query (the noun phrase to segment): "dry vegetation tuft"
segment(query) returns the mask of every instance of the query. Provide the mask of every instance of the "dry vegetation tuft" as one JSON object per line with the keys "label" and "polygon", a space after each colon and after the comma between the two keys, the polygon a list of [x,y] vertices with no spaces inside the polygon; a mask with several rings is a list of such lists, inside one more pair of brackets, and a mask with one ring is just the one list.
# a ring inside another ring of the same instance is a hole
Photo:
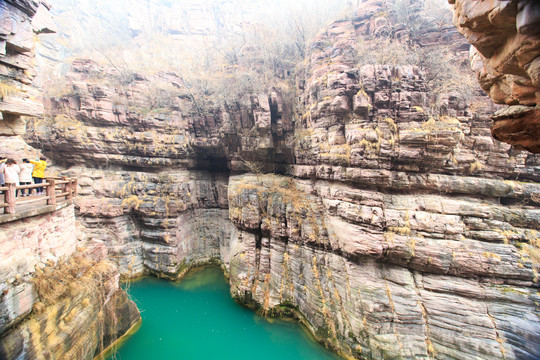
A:
{"label": "dry vegetation tuft", "polygon": [[107,262],[97,262],[82,254],[79,253],[66,260],[61,261],[57,264],[50,263],[46,266],[36,271],[33,283],[38,294],[40,301],[43,305],[49,305],[65,298],[73,298],[85,290],[89,293],[94,293],[102,288],[103,274],[111,274],[114,270],[114,266]]}
{"label": "dry vegetation tuft", "polygon": [[416,2],[409,0],[397,0],[389,3],[388,9],[380,15],[387,18],[389,26],[385,26],[382,30],[372,36],[358,39],[357,48],[359,66],[366,64],[397,65],[416,65],[424,72],[426,82],[430,91],[436,95],[447,94],[453,94],[469,102],[481,90],[469,65],[468,58],[460,55],[461,50],[452,48],[452,44],[422,44],[426,39],[426,34],[432,33],[447,32],[454,29],[450,11],[446,3],[435,0],[430,0],[422,2]]}

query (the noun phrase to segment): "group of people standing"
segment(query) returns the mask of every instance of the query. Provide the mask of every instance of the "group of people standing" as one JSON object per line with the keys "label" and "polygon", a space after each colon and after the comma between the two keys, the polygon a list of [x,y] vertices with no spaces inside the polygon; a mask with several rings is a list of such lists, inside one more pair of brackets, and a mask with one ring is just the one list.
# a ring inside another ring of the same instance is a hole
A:
{"label": "group of people standing", "polygon": [[[46,158],[42,156],[34,161],[27,159],[22,159],[22,164],[18,165],[16,161],[12,158],[0,158],[0,184],[2,187],[6,184],[27,185],[36,184],[42,184],[45,176],[44,173],[47,166]],[[18,191],[21,196],[30,196],[31,192],[31,189],[22,189]],[[38,195],[43,194],[43,187],[41,187],[36,190]]]}

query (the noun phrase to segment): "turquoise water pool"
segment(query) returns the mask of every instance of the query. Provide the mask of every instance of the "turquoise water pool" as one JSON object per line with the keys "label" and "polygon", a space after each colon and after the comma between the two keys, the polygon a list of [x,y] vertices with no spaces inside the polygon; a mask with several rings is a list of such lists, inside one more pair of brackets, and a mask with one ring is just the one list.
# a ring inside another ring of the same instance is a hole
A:
{"label": "turquoise water pool", "polygon": [[264,318],[234,302],[230,297],[228,283],[219,268],[206,268],[192,273],[178,283],[150,278],[133,283],[130,288],[129,292],[141,311],[143,321],[141,328],[122,345],[109,359],[125,360],[170,359],[194,360],[217,359],[255,359],[259,360],[272,359],[286,360],[291,359],[337,360],[341,359],[314,341],[298,323]]}

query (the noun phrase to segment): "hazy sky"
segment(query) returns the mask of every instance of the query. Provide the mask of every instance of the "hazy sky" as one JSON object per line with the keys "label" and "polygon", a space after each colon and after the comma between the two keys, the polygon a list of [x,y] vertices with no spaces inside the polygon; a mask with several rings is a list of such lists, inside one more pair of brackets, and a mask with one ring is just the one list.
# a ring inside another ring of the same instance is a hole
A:
{"label": "hazy sky", "polygon": [[225,36],[233,32],[241,31],[241,26],[248,24],[256,24],[285,31],[296,23],[302,24],[306,33],[311,35],[321,28],[323,24],[346,14],[345,8],[351,13],[352,2],[348,0],[214,0],[207,1],[195,0],[54,0],[52,13],[58,28],[58,34],[46,39],[51,45],[56,42],[55,46],[60,48],[59,58],[85,55],[94,48],[100,51],[113,47],[128,47],[138,39],[140,44],[162,35],[178,38],[184,36],[184,43],[187,36],[206,34]]}
{"label": "hazy sky", "polygon": [[[75,57],[88,57],[107,62],[101,55],[107,54],[109,59],[117,58],[127,63],[135,63],[131,67],[140,67],[157,60],[163,60],[163,67],[189,61],[188,57],[199,57],[201,48],[215,46],[216,37],[225,46],[236,46],[232,41],[245,31],[260,31],[270,42],[289,41],[284,37],[298,35],[299,31],[304,32],[306,43],[330,22],[339,18],[350,17],[358,6],[362,6],[362,0],[53,0],[52,13],[58,28],[58,34],[43,37],[43,53],[47,53],[46,57],[56,59],[67,64]],[[422,0],[421,3],[432,3],[448,7],[447,0]],[[396,0],[392,3],[404,2],[410,0]]]}

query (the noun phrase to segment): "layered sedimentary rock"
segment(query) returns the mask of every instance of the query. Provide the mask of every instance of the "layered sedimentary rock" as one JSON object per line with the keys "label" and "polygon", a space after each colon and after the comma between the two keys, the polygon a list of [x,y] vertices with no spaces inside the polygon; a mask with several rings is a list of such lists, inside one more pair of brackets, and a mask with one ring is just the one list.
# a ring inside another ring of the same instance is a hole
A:
{"label": "layered sedimentary rock", "polygon": [[362,62],[362,54],[383,39],[389,26],[404,40],[428,48],[440,43],[447,44],[454,59],[466,58],[467,45],[451,27],[422,29],[414,34],[403,25],[395,26],[384,1],[373,1],[350,19],[334,23],[316,38],[296,76],[297,105],[285,89],[271,89],[268,93],[247,95],[221,105],[189,92],[179,74],[140,75],[123,80],[120,73],[91,61],[77,60],[68,76],[68,90],[48,100],[46,118],[35,121],[27,140],[66,168],[60,171],[80,178],[80,194],[77,204],[81,238],[100,247],[103,243],[127,277],[148,273],[175,278],[187,268],[201,263],[219,261],[230,276],[232,296],[266,312],[295,311],[320,340],[343,353],[359,358],[538,358],[540,327],[538,319],[538,235],[540,215],[539,158],[492,139],[489,129],[489,115],[496,107],[474,90],[468,98],[458,91],[435,91],[424,69],[413,64]]}
{"label": "layered sedimentary rock", "polygon": [[[66,204],[55,211],[0,224],[1,263],[0,276],[0,358],[5,359],[33,359],[42,357],[92,359],[139,322],[140,316],[136,306],[119,285],[120,274],[116,265],[106,259],[107,249],[102,246],[82,246],[76,236],[74,206]],[[86,250],[77,251],[78,245]]]}
{"label": "layered sedimentary rock", "polygon": [[472,67],[477,73],[481,86],[496,103],[510,105],[509,109],[496,113],[493,117],[492,133],[495,138],[535,153],[540,153],[540,111],[537,107],[540,103],[540,5],[536,0],[490,1],[448,0],[454,6],[454,23],[458,29],[474,47],[471,56]]}
{"label": "layered sedimentary rock", "polygon": [[441,113],[428,112],[430,93],[421,71],[411,66],[357,65],[350,50],[358,37],[369,38],[378,23],[387,21],[376,16],[366,19],[360,13],[358,19],[335,23],[314,42],[304,78],[300,78],[305,109],[301,123],[296,124],[296,164],[291,166],[291,173],[301,180],[278,177],[237,176],[230,179],[229,190],[230,217],[238,230],[231,240],[230,268],[232,292],[241,299],[259,304],[266,312],[284,305],[296,307],[307,319],[315,334],[336,348],[360,358],[535,358],[539,356],[538,339],[540,328],[538,317],[537,273],[533,246],[538,240],[538,184],[507,181],[514,177],[538,181],[538,157],[516,152],[509,146],[492,140],[487,129],[489,106],[480,96],[475,101],[485,108],[475,113],[457,93],[442,96]]}
{"label": "layered sedimentary rock", "polygon": [[58,163],[65,165],[72,165],[83,162],[95,166],[105,163],[110,165],[144,169],[152,168],[159,169],[166,167],[197,168],[227,169],[227,163],[231,163],[234,168],[245,169],[244,160],[263,161],[273,169],[283,163],[291,163],[293,150],[285,146],[285,134],[292,131],[292,104],[284,102],[282,92],[277,88],[266,94],[246,94],[231,104],[214,105],[211,98],[194,96],[182,77],[176,74],[166,73],[150,76],[134,73],[128,79],[114,68],[98,65],[93,60],[74,60],[62,91],[52,98],[46,100],[48,116],[35,122],[30,132],[30,137],[35,132],[34,141],[49,139],[48,143],[38,144],[45,152],[60,149],[65,152]]}
{"label": "layered sedimentary rock", "polygon": [[49,6],[45,1],[4,1],[0,6],[0,112],[0,135],[22,135],[25,131],[25,121],[20,116],[36,116],[41,114],[43,110],[42,104],[36,100],[38,93],[31,85],[32,81],[36,74],[34,67],[34,47],[37,35],[41,33],[54,32],[55,26],[48,12]]}
{"label": "layered sedimentary rock", "polygon": [[293,181],[289,178],[272,176],[238,176],[231,178],[229,196],[230,216],[237,229],[231,240],[230,268],[232,293],[244,301],[258,303],[265,312],[283,305],[296,308],[305,318],[316,335],[331,346],[360,358],[517,358],[534,358],[538,356],[539,323],[537,316],[538,295],[534,283],[537,279],[529,260],[515,248],[515,239],[535,239],[540,211],[500,205],[492,196],[481,196],[482,201],[455,194],[443,195],[414,191],[388,193],[334,182],[316,181]]}
{"label": "layered sedimentary rock", "polygon": [[70,233],[74,228],[75,221],[73,205],[52,213],[40,215],[29,220],[20,220],[2,224],[2,231],[0,236],[2,267],[0,271],[0,277],[2,281],[2,292],[0,333],[2,333],[29,314],[36,300],[36,294],[31,282],[35,272],[36,265],[44,264],[50,261],[55,263],[62,257],[68,257],[75,251],[76,243]]}
{"label": "layered sedimentary rock", "polygon": [[[66,172],[78,177],[80,186],[78,206],[84,239],[106,241],[112,257],[116,259],[127,276],[138,276],[146,269],[161,275],[175,277],[194,264],[220,259],[220,246],[229,236],[232,226],[228,218],[227,199],[228,168],[284,171],[284,166],[292,161],[292,149],[285,146],[287,132],[292,133],[292,104],[285,103],[279,89],[261,95],[246,95],[241,106],[237,103],[218,107],[208,107],[206,99],[194,98],[185,87],[183,79],[176,74],[160,74],[152,77],[137,75],[128,83],[119,83],[117,71],[86,60],[78,60],[73,63],[66,92],[46,101],[48,117],[35,121],[30,129],[29,140],[57,163],[66,166],[77,165]],[[79,166],[83,164],[87,167],[107,167],[102,170],[89,170]]]}
{"label": "layered sedimentary rock", "polygon": [[[81,191],[77,206],[84,238],[108,245],[110,257],[117,261],[126,276],[137,276],[149,271],[159,276],[176,277],[182,274],[188,267],[219,260],[228,252],[225,241],[229,239],[232,225],[228,219],[227,202],[227,174],[202,171],[169,171],[158,175],[141,172],[115,172],[94,170],[88,172],[80,179]],[[76,172],[79,168],[70,170]]]}
{"label": "layered sedimentary rock", "polygon": [[[120,274],[116,265],[106,259],[107,248],[94,244],[82,244],[77,237],[73,203],[66,203],[55,207],[37,207],[31,211],[11,216],[3,215],[0,222],[0,359],[64,358],[69,359],[92,359],[138,323],[141,317],[135,305],[119,285]],[[18,136],[25,133],[25,121],[22,116],[35,116],[42,113],[44,107],[35,98],[37,93],[30,83],[35,76],[33,51],[37,34],[54,30],[48,11],[49,5],[43,1],[1,1],[0,6],[0,133],[2,140],[2,155],[16,158],[39,154],[37,150],[31,148]],[[78,246],[84,249],[77,251]]]}
{"label": "layered sedimentary rock", "polygon": [[73,255],[68,262],[41,268],[38,275],[33,280],[40,300],[34,304],[32,313],[25,321],[10,329],[2,338],[0,353],[4,359],[33,359],[46,357],[72,359],[93,359],[133,327],[140,321],[140,315],[134,302],[128,299],[125,291],[119,287],[119,275],[117,267],[107,260],[95,261],[85,255]]}

